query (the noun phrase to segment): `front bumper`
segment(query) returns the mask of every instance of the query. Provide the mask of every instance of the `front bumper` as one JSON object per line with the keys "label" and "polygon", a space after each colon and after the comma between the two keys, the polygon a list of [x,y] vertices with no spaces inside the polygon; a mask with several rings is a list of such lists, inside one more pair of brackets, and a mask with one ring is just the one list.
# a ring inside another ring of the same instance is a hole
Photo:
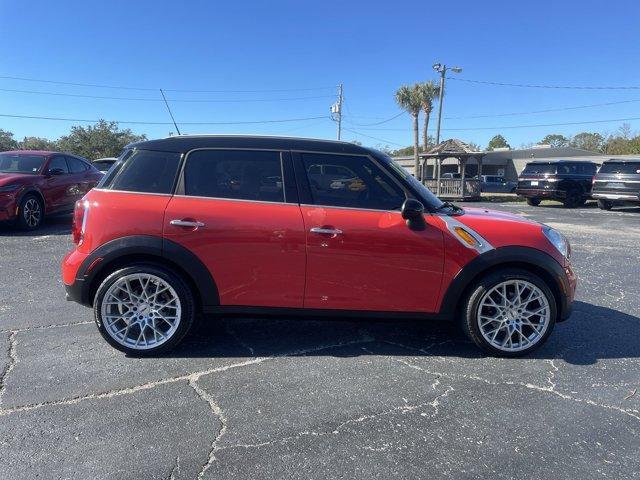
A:
{"label": "front bumper", "polygon": [[0,221],[4,221],[11,220],[15,218],[17,213],[17,205],[16,196],[12,193],[0,193]]}
{"label": "front bumper", "polygon": [[564,278],[560,278],[560,284],[562,289],[560,302],[561,308],[561,313],[557,320],[560,322],[565,321],[571,316],[577,285],[577,278],[570,264],[567,260],[564,267]]}

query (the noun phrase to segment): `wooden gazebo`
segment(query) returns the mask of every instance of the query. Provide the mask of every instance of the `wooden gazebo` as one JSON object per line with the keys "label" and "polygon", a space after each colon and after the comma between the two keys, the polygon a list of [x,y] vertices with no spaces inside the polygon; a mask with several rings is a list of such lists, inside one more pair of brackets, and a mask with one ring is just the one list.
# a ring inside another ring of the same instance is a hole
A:
{"label": "wooden gazebo", "polygon": [[[485,152],[479,152],[469,145],[457,139],[449,139],[442,142],[427,152],[420,155],[423,160],[422,171],[426,173],[430,158],[434,160],[433,174],[432,178],[422,178],[423,183],[440,198],[454,200],[479,200],[481,195],[482,158]],[[458,161],[458,172],[461,178],[442,178],[442,165],[443,159],[454,158]],[[472,159],[477,165],[477,178],[466,178],[466,166]]]}

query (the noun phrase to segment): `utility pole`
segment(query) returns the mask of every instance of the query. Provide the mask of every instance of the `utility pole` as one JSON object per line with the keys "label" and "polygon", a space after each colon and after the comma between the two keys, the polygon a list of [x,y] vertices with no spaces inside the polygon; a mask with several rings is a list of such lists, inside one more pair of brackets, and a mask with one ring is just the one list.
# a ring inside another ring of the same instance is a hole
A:
{"label": "utility pole", "polygon": [[341,140],[341,126],[342,116],[343,94],[343,84],[338,84],[338,98],[337,102],[332,105],[330,109],[332,114],[332,118],[337,124],[337,140]]}
{"label": "utility pole", "polygon": [[[442,116],[443,99],[446,73],[450,68],[443,64],[437,63],[433,65],[433,69],[440,73],[439,105],[438,106],[438,117],[436,135],[436,145],[439,145],[440,141],[441,122]],[[435,165],[437,182],[436,195],[439,196],[440,192],[441,167],[442,159],[438,157],[435,161]],[[459,67],[451,67],[450,70],[456,73],[460,73],[463,69]]]}
{"label": "utility pole", "polygon": [[446,73],[449,69],[455,73],[459,73],[462,72],[462,68],[458,67],[452,67],[450,68],[443,64],[437,63],[433,65],[433,69],[440,73],[439,103],[438,110],[438,118],[436,134],[436,145],[440,144],[440,135],[442,114],[443,100]]}

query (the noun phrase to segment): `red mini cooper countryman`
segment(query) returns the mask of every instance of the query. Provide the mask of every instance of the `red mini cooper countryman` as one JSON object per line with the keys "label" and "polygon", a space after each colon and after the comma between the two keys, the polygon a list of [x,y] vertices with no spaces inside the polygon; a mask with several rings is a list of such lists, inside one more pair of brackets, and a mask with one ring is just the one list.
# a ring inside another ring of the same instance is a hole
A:
{"label": "red mini cooper countryman", "polygon": [[156,354],[176,346],[190,329],[197,314],[293,314],[454,320],[459,322],[472,341],[491,354],[517,357],[543,345],[556,323],[570,316],[576,281],[569,262],[570,248],[566,239],[554,229],[510,214],[475,208],[464,209],[441,201],[383,153],[349,143],[307,139],[245,136],[181,136],[130,144],[99,185],[77,203],[72,234],[77,247],[64,258],[62,270],[68,298],[93,308],[99,332],[114,347],[134,356]]}

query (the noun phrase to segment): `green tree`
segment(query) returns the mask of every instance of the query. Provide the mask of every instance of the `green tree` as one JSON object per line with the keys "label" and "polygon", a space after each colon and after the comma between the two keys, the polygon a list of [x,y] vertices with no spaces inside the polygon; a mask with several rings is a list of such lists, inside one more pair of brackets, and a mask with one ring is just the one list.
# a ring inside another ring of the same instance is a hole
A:
{"label": "green tree", "polygon": [[511,148],[510,146],[502,135],[498,134],[499,135],[496,135],[490,140],[488,144],[487,149],[489,151],[495,150],[497,148]]}
{"label": "green tree", "polygon": [[57,150],[57,145],[56,141],[52,141],[45,138],[39,137],[24,137],[23,140],[18,143],[18,148],[22,150],[38,150],[53,151]]}
{"label": "green tree", "polygon": [[424,115],[422,136],[423,142],[423,152],[427,152],[429,148],[430,142],[429,143],[428,129],[430,118],[433,108],[434,101],[438,98],[439,92],[439,88],[432,80],[418,84],[417,90],[420,98],[422,109]]}
{"label": "green tree", "polygon": [[18,148],[18,144],[14,138],[14,133],[0,129],[0,151],[7,151],[14,150]]}
{"label": "green tree", "polygon": [[601,134],[594,132],[593,133],[587,132],[581,132],[572,137],[570,144],[571,147],[597,152],[602,152],[604,147],[605,142],[605,138]]}
{"label": "green tree", "polygon": [[400,107],[411,115],[413,123],[413,135],[414,143],[413,147],[415,175],[417,178],[419,169],[419,114],[422,108],[421,96],[420,96],[418,83],[412,86],[402,85],[397,91],[395,95],[396,101]]}
{"label": "green tree", "polygon": [[552,147],[565,147],[569,145],[569,139],[562,135],[558,134],[548,134],[538,143],[548,145]]}
{"label": "green tree", "polygon": [[80,126],[72,126],[70,134],[60,138],[57,143],[59,150],[82,156],[88,159],[94,159],[104,157],[117,157],[125,146],[130,143],[147,139],[145,135],[136,135],[129,129],[120,130],[116,122],[108,122],[104,120],[100,120],[95,125],[86,127]]}

